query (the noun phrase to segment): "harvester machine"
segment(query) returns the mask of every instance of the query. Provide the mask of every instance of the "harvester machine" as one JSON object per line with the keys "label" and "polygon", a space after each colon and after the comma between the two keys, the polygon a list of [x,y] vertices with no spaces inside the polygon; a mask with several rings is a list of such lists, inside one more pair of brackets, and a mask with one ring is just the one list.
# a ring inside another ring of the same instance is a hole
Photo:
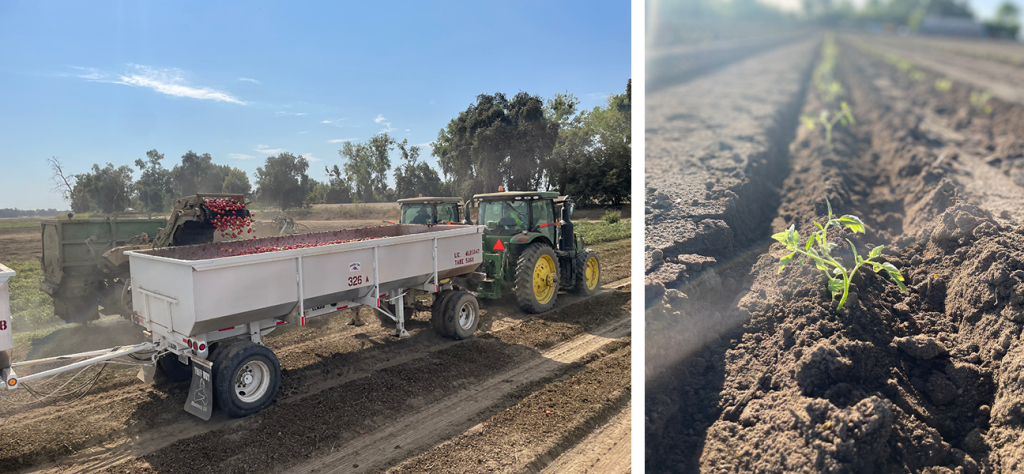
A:
{"label": "harvester machine", "polygon": [[119,218],[87,219],[75,218],[47,220],[42,222],[43,255],[41,260],[44,277],[40,284],[42,290],[53,297],[55,314],[67,322],[80,322],[98,319],[102,307],[103,314],[119,314],[126,317],[131,314],[130,277],[129,261],[125,251],[211,243],[219,234],[224,240],[252,235],[245,226],[251,222],[251,214],[245,207],[244,196],[240,194],[204,193],[179,199],[167,219]]}

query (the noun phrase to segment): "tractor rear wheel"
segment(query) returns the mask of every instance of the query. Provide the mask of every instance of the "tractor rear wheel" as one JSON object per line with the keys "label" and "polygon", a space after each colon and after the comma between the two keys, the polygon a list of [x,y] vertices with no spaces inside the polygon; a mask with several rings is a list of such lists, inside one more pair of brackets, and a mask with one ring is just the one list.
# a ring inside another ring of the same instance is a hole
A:
{"label": "tractor rear wheel", "polygon": [[574,265],[575,277],[575,285],[572,291],[579,294],[590,295],[596,294],[599,290],[600,264],[597,252],[591,249],[584,249],[577,253]]}
{"label": "tractor rear wheel", "polygon": [[558,260],[551,246],[538,242],[527,247],[520,255],[516,269],[515,286],[514,293],[521,309],[528,313],[541,313],[552,308],[557,297],[559,281],[558,266]]}

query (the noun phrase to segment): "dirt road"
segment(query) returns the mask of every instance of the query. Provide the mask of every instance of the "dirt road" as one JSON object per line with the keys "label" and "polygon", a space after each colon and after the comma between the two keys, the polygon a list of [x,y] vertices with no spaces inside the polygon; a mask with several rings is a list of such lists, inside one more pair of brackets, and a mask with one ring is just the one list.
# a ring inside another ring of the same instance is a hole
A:
{"label": "dirt road", "polygon": [[[243,419],[232,419],[216,412],[208,423],[182,412],[188,383],[147,386],[134,379],[135,369],[107,366],[88,395],[76,400],[60,400],[60,405],[0,405],[0,464],[20,472],[322,472],[333,469],[343,472],[422,472],[425,466],[438,464],[441,472],[514,472],[543,469],[589,436],[588,446],[611,438],[620,443],[621,429],[603,429],[628,407],[630,393],[629,286],[612,291],[629,277],[629,243],[623,240],[593,246],[601,253],[606,291],[589,299],[561,293],[554,310],[540,315],[523,315],[511,299],[483,302],[481,328],[474,338],[457,342],[437,336],[429,326],[429,313],[416,313],[406,326],[413,337],[396,340],[363,308],[368,327],[350,326],[351,310],[312,320],[307,328],[281,328],[265,340],[282,361],[282,388],[270,409]],[[108,322],[61,330],[39,342],[30,357],[61,351],[88,327],[100,345],[105,335],[132,336],[126,323]],[[629,449],[609,449],[603,461],[628,473]],[[23,391],[16,400],[3,393],[7,401],[30,402]],[[481,443],[469,451],[462,447],[452,451],[465,443]]]}

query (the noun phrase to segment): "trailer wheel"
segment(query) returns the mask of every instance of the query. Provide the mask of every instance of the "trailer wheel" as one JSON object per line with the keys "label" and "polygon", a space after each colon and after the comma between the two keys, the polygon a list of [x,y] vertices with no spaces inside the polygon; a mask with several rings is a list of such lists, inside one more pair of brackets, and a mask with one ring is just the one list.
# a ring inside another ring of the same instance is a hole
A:
{"label": "trailer wheel", "polygon": [[443,312],[445,325],[449,336],[457,340],[465,339],[471,337],[476,331],[479,321],[480,310],[478,300],[471,294],[464,291],[451,292],[452,294],[444,303]]}
{"label": "trailer wheel", "polygon": [[574,263],[575,279],[575,285],[573,288],[573,292],[586,295],[591,295],[596,294],[599,290],[600,264],[597,252],[591,249],[586,249],[578,252]]}
{"label": "trailer wheel", "polygon": [[541,313],[552,308],[557,297],[559,281],[557,257],[551,247],[539,242],[528,246],[520,255],[516,269],[516,277],[515,295],[521,309],[528,313]]}
{"label": "trailer wheel", "polygon": [[438,334],[445,337],[453,336],[444,320],[444,309],[448,300],[458,292],[447,290],[434,294],[434,300],[431,306],[431,325]]}
{"label": "trailer wheel", "polygon": [[275,354],[267,347],[249,342],[240,342],[221,349],[214,359],[213,376],[213,383],[218,406],[232,417],[244,417],[258,412],[264,409],[272,402],[280,386],[281,372],[279,362]]}
{"label": "trailer wheel", "polygon": [[163,381],[167,383],[174,383],[181,382],[191,379],[192,373],[191,364],[182,364],[178,359],[177,355],[173,353],[168,353],[157,360],[157,366],[163,376]]}

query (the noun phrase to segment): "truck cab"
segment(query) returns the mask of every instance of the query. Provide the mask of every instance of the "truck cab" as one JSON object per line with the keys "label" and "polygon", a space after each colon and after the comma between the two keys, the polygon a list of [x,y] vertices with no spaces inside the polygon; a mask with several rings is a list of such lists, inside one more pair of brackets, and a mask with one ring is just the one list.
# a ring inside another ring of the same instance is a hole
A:
{"label": "truck cab", "polygon": [[457,197],[424,197],[420,197],[397,200],[401,207],[400,224],[439,225],[450,225],[463,223],[470,224],[468,214],[463,215],[463,201]]}

